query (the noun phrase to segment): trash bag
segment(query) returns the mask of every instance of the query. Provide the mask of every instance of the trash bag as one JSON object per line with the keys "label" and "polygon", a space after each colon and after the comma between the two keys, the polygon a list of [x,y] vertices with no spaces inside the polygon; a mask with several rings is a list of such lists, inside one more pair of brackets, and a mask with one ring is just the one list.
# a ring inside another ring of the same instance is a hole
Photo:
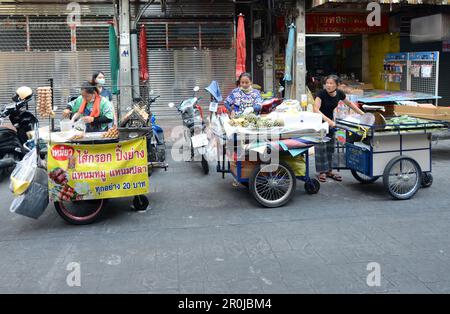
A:
{"label": "trash bag", "polygon": [[37,219],[43,214],[49,203],[48,183],[48,179],[47,172],[43,169],[39,168],[35,170],[35,175],[28,188],[25,193],[15,198],[12,203],[10,207],[10,212],[25,216],[30,218]]}
{"label": "trash bag", "polygon": [[10,177],[10,190],[16,195],[20,195],[24,193],[29,187],[34,177],[36,171],[37,165],[37,152],[35,148],[28,152],[22,160],[22,161],[17,164]]}

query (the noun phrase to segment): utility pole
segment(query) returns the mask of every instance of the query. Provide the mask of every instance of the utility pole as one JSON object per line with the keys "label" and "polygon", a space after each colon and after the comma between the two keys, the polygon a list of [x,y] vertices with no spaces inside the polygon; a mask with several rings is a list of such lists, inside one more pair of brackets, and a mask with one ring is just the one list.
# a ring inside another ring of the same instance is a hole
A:
{"label": "utility pole", "polygon": [[119,46],[120,60],[119,87],[120,91],[120,105],[121,103],[120,113],[126,109],[132,102],[132,91],[131,60],[130,37],[130,5],[129,0],[120,0],[120,13],[119,20],[120,42]]}
{"label": "utility pole", "polygon": [[305,12],[305,0],[296,0],[296,6],[298,13],[296,20],[296,27],[297,33],[296,42],[295,65],[295,86],[293,95],[291,95],[292,98],[300,100],[301,94],[306,94],[306,44],[305,35],[306,31]]}

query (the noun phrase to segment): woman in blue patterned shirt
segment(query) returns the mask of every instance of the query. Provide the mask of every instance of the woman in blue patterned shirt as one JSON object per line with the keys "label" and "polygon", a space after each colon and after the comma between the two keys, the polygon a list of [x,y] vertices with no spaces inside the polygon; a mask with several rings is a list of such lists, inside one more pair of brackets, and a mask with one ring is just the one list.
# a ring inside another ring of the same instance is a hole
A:
{"label": "woman in blue patterned shirt", "polygon": [[225,105],[231,114],[232,117],[241,115],[245,112],[253,111],[247,108],[252,108],[257,114],[261,109],[261,105],[263,101],[260,92],[257,90],[252,88],[252,79],[250,73],[242,73],[240,76],[238,81],[239,87],[233,90],[230,94],[225,101]]}

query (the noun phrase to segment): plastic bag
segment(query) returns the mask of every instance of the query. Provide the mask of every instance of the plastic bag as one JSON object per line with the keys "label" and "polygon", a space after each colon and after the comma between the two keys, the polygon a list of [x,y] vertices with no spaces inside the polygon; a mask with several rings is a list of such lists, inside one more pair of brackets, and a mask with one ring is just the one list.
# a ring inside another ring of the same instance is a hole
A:
{"label": "plastic bag", "polygon": [[22,161],[17,164],[10,177],[10,190],[16,195],[20,195],[27,191],[34,177],[36,171],[37,165],[37,152],[34,147],[31,151],[26,154]]}
{"label": "plastic bag", "polygon": [[10,209],[11,212],[25,216],[30,218],[37,219],[41,216],[47,207],[49,202],[48,183],[48,179],[47,172],[40,168],[35,171],[35,175],[31,183],[25,193],[15,198],[11,204]]}

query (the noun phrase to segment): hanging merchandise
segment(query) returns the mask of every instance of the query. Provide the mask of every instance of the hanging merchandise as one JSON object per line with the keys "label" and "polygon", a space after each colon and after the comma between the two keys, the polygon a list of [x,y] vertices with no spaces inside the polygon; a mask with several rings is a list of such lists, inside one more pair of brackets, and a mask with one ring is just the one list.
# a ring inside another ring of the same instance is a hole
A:
{"label": "hanging merchandise", "polygon": [[55,115],[52,104],[52,92],[51,87],[38,87],[37,90],[38,99],[37,106],[37,111],[42,118],[54,117]]}
{"label": "hanging merchandise", "polygon": [[423,65],[421,66],[421,70],[422,78],[430,78],[432,77],[432,73],[433,65],[427,64],[428,65]]}
{"label": "hanging merchandise", "polygon": [[295,50],[295,36],[296,28],[294,24],[289,25],[289,32],[288,41],[286,49],[286,53],[284,81],[289,82],[293,81],[292,80],[292,67],[293,57]]}
{"label": "hanging merchandise", "polygon": [[420,76],[420,65],[412,65],[410,68],[411,76],[415,78],[419,78]]}

